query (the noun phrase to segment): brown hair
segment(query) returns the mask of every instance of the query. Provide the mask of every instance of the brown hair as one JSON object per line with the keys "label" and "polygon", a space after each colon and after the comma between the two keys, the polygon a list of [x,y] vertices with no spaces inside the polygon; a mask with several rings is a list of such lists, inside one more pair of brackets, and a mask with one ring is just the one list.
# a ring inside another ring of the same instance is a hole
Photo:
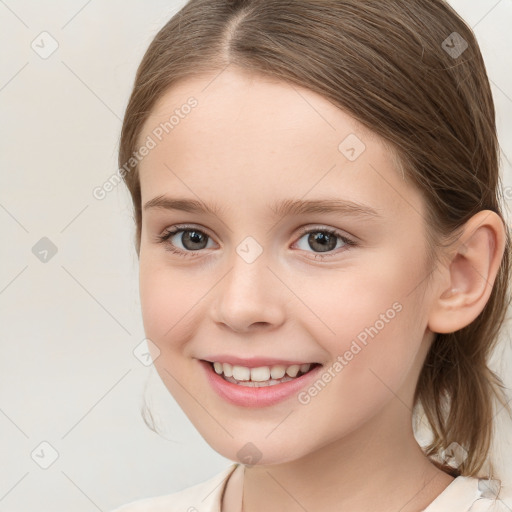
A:
{"label": "brown hair", "polygon": [[[228,65],[302,86],[327,98],[388,144],[405,177],[423,193],[427,207],[426,223],[431,265],[437,262],[437,249],[447,240],[456,240],[464,223],[484,208],[497,213],[504,221],[507,236],[505,252],[489,300],[480,315],[467,327],[449,334],[437,334],[420,373],[414,398],[415,412],[421,406],[430,425],[432,438],[424,450],[434,464],[453,475],[477,476],[489,454],[493,435],[495,398],[508,410],[502,381],[488,366],[488,358],[494,348],[510,302],[509,285],[511,246],[510,232],[500,208],[502,196],[494,104],[484,62],[474,34],[459,15],[442,0],[191,0],[161,29],[151,43],[139,67],[123,123],[118,164],[130,168],[123,176],[132,196],[136,226],[136,248],[139,255],[142,216],[140,187],[137,162],[130,158],[137,149],[141,129],[156,101],[178,80],[225,69]],[[454,441],[467,451],[467,457],[456,471],[444,464],[440,454]]]}

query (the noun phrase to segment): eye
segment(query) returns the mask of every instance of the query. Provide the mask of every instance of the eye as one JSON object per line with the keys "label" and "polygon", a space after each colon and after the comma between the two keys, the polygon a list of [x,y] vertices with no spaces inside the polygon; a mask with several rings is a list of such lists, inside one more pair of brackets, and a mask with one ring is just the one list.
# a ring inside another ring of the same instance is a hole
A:
{"label": "eye", "polygon": [[[212,238],[203,231],[191,226],[175,226],[168,229],[162,234],[157,236],[157,242],[165,244],[167,250],[182,257],[193,257],[198,256],[202,249],[208,248],[208,241]],[[315,250],[320,251],[314,254],[315,259],[325,259],[338,253],[330,254],[336,248],[346,248],[352,246],[357,246],[356,242],[335,229],[323,227],[316,227],[301,230],[301,236],[297,244],[305,237],[305,241],[299,249],[307,251],[307,246]],[[176,244],[181,244],[181,248]],[[321,253],[329,253],[325,255]]]}
{"label": "eye", "polygon": [[[166,250],[184,257],[197,256],[198,254],[194,252],[205,248],[210,237],[202,231],[196,228],[188,226],[176,226],[173,228],[167,229],[162,235],[157,236],[157,242],[166,244]],[[176,241],[182,244],[182,248],[176,246]],[[181,236],[175,236],[181,233]]]}
{"label": "eye", "polygon": [[[314,259],[325,259],[335,255],[340,251],[336,251],[333,255],[332,251],[337,248],[345,248],[352,246],[357,246],[356,242],[335,229],[322,227],[318,227],[314,228],[304,229],[301,232],[301,237],[297,243],[298,245],[302,239],[305,239],[303,246],[298,248],[307,251],[307,247],[320,251],[314,254]],[[325,255],[321,253],[329,253]]]}

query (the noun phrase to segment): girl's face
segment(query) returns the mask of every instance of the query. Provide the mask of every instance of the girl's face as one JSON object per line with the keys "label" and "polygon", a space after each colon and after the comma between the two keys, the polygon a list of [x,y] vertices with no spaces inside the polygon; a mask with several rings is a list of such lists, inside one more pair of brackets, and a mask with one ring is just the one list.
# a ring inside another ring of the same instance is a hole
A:
{"label": "girl's face", "polygon": [[[326,99],[308,90],[227,68],[223,73],[182,81],[160,98],[138,139],[148,150],[139,165],[143,208],[140,259],[140,292],[145,333],[152,342],[156,369],[172,395],[207,442],[228,459],[264,464],[295,460],[336,441],[349,443],[353,435],[391,432],[399,426],[409,430],[414,388],[433,333],[427,328],[434,291],[427,284],[425,209],[421,194],[404,181],[383,142]],[[209,380],[217,373],[201,360],[224,362],[230,357],[243,359],[260,358],[264,361],[245,362],[247,367],[274,366],[271,360],[324,365],[291,384],[292,390],[278,401],[266,401],[270,393],[286,384],[255,389],[227,383],[223,385],[252,394],[237,404],[219,393]],[[192,209],[187,202],[199,202],[217,213]],[[310,205],[300,211],[286,209],[293,203]]]}

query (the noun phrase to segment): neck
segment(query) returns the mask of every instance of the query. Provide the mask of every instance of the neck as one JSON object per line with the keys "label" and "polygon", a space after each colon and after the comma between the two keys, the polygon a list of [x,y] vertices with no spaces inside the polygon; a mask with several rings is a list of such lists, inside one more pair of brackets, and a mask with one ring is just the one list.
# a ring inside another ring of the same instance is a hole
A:
{"label": "neck", "polygon": [[[414,437],[410,412],[399,400],[393,400],[390,406],[372,419],[371,423],[366,424],[342,439],[331,442],[302,458],[281,464],[246,467],[244,472],[242,512],[256,512],[261,510],[287,512],[302,512],[307,509],[322,512],[335,510],[357,512],[376,510],[380,512],[415,512],[424,510],[454,479],[437,468],[426,458]],[[401,414],[402,420],[397,429],[397,412]]]}

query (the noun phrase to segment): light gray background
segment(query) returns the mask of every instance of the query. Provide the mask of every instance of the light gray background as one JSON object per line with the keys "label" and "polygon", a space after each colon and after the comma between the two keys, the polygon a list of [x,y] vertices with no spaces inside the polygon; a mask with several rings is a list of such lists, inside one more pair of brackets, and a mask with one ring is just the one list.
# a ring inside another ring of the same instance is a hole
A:
{"label": "light gray background", "polygon": [[[47,2],[0,0],[0,71],[1,141],[0,224],[2,232],[0,279],[1,340],[0,374],[0,511],[105,512],[128,501],[179,490],[209,478],[232,463],[208,447],[149,367],[144,366],[132,353],[144,338],[138,295],[138,273],[130,201],[124,186],[119,186],[103,200],[96,200],[91,193],[116,171],[116,156],[122,118],[139,61],[155,33],[185,2],[164,0],[60,1]],[[452,4],[475,30],[486,61],[496,103],[505,185],[512,186],[510,159],[512,155],[512,33],[512,0],[452,0]],[[158,403],[167,433],[162,439],[145,426],[139,411],[147,381],[149,399]],[[509,423],[504,423],[500,439],[502,456],[499,463],[508,484],[512,483],[512,442]],[[512,360],[509,329],[495,363],[510,388]],[[43,59],[30,46],[43,30],[49,32],[60,46],[50,57]],[[31,250],[42,237],[48,237],[59,251],[44,264]],[[52,448],[39,444],[46,440],[59,455],[47,470],[37,465],[51,462]]]}

